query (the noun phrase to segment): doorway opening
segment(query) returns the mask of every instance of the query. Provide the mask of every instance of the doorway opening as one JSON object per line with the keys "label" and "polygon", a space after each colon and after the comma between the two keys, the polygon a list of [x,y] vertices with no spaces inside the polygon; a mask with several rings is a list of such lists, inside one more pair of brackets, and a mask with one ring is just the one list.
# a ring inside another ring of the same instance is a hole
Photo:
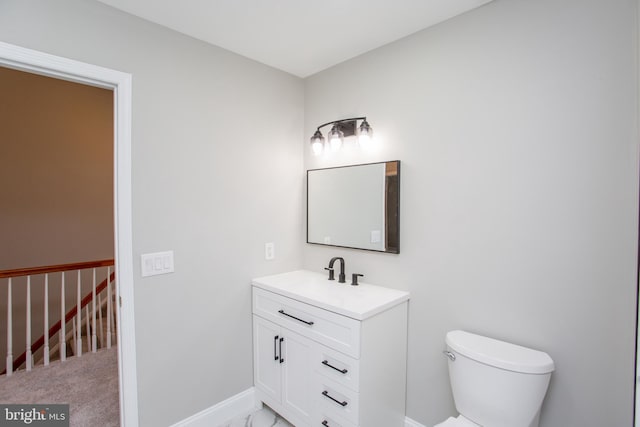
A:
{"label": "doorway opening", "polygon": [[120,416],[120,425],[128,427],[134,427],[138,425],[134,306],[133,289],[131,190],[131,75],[125,73],[0,42],[0,66],[13,69],[111,90],[113,95],[113,208],[115,273],[117,277],[116,294],[117,339]]}
{"label": "doorway opening", "polygon": [[5,206],[0,212],[0,234],[4,237],[0,250],[1,289],[8,288],[0,300],[0,311],[7,322],[0,329],[0,353],[4,387],[0,391],[0,401],[7,403],[65,403],[70,405],[70,415],[74,423],[119,425],[117,350],[115,314],[114,236],[113,221],[113,131],[113,91],[0,66],[0,128],[3,136],[0,145],[4,162],[0,172],[0,196]]}

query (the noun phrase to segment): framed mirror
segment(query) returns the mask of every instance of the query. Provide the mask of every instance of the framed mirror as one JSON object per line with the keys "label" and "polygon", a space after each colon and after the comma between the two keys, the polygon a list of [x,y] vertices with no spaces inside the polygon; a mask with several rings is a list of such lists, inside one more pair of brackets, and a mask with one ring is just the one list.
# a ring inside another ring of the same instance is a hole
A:
{"label": "framed mirror", "polygon": [[393,253],[399,253],[400,248],[399,243],[400,161],[393,161],[311,170],[307,170],[307,243]]}

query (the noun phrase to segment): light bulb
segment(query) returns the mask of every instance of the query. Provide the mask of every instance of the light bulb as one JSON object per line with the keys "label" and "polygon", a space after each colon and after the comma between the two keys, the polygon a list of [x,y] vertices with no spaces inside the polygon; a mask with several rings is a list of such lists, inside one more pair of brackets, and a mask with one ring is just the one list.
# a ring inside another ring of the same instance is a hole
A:
{"label": "light bulb", "polygon": [[359,128],[358,142],[361,147],[366,150],[371,149],[373,145],[372,136],[373,138],[373,130],[365,119],[362,123]]}
{"label": "light bulb", "polygon": [[313,154],[316,155],[316,156],[321,154],[323,150],[323,146],[322,142],[318,142],[316,141],[311,143]]}
{"label": "light bulb", "polygon": [[324,142],[324,138],[319,130],[317,130],[314,134],[311,139],[311,145],[313,154],[317,156],[321,154],[323,150]]}
{"label": "light bulb", "polygon": [[341,148],[342,144],[342,139],[338,137],[333,137],[329,139],[330,143],[330,146],[332,151],[337,151]]}
{"label": "light bulb", "polygon": [[332,151],[337,151],[341,148],[342,144],[343,136],[344,136],[343,132],[338,129],[337,125],[334,125],[328,135],[329,143],[330,146]]}

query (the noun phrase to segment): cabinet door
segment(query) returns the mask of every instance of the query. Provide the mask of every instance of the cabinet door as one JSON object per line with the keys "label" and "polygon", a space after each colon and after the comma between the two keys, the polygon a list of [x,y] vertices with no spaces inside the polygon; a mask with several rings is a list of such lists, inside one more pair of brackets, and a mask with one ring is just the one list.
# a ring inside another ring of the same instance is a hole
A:
{"label": "cabinet door", "polygon": [[254,383],[260,390],[273,399],[280,402],[281,392],[281,376],[280,349],[284,343],[280,343],[281,336],[280,327],[257,316],[253,316],[254,348]]}
{"label": "cabinet door", "polygon": [[283,347],[283,355],[284,361],[282,365],[283,369],[282,376],[282,402],[285,407],[293,413],[295,417],[310,423],[311,419],[312,405],[311,395],[313,387],[313,368],[312,366],[314,345],[311,340],[289,330],[282,328],[285,339]]}

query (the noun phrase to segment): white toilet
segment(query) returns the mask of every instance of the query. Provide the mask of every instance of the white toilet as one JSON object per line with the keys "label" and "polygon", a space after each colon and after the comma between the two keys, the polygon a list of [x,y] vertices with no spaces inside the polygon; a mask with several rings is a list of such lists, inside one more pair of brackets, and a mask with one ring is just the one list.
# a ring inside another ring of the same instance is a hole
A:
{"label": "white toilet", "polygon": [[540,410],[554,367],[553,360],[546,353],[463,331],[458,330],[447,332],[446,338],[449,373],[455,405],[460,414],[457,418],[452,417],[434,427],[538,427]]}

